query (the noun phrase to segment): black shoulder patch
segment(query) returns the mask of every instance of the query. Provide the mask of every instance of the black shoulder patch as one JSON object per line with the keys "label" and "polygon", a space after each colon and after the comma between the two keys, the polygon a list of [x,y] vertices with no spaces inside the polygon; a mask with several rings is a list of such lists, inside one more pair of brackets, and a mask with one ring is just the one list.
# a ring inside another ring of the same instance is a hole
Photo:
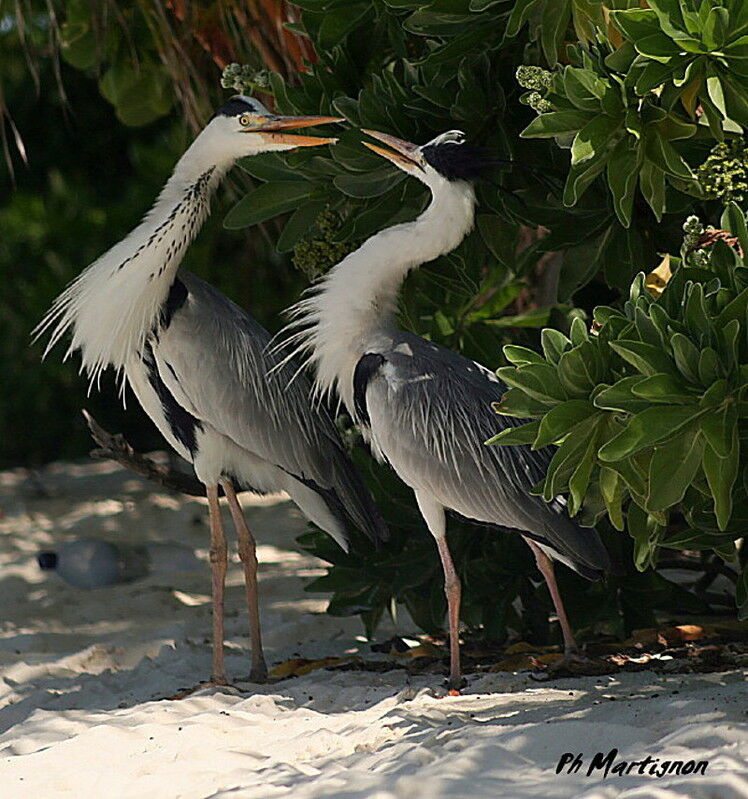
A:
{"label": "black shoulder patch", "polygon": [[370,419],[366,403],[366,390],[371,379],[380,368],[386,359],[380,353],[367,353],[360,359],[355,368],[353,377],[354,399],[354,407],[358,422],[369,425]]}
{"label": "black shoulder patch", "polygon": [[142,359],[147,371],[149,383],[157,395],[162,406],[166,420],[175,436],[187,449],[194,456],[196,449],[196,430],[203,430],[202,423],[185,409],[180,406],[159,375],[151,343],[146,342]]}
{"label": "black shoulder patch", "polygon": [[171,285],[168,296],[161,308],[159,320],[161,329],[165,329],[169,327],[174,315],[179,309],[183,307],[187,300],[189,292],[183,282],[177,277]]}

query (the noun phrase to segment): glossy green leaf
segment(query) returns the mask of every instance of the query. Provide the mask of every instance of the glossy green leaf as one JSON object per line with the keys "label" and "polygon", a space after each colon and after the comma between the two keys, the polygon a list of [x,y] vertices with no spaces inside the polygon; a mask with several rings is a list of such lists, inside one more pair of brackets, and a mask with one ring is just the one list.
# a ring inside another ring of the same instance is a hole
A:
{"label": "glossy green leaf", "polygon": [[571,348],[571,342],[564,334],[559,331],[552,328],[546,328],[541,331],[541,342],[545,358],[552,363],[558,364],[561,356],[565,351]]}
{"label": "glossy green leaf", "polygon": [[697,430],[691,430],[655,448],[650,463],[648,485],[647,509],[654,511],[663,511],[680,502],[695,476],[701,463],[704,446],[704,441]]}
{"label": "glossy green leaf", "polygon": [[583,128],[591,118],[591,114],[586,111],[563,111],[544,113],[535,118],[520,134],[524,138],[546,138],[554,136],[569,134],[575,134]]}
{"label": "glossy green leaf", "polygon": [[650,376],[660,373],[675,374],[674,364],[664,351],[650,344],[633,340],[619,340],[610,344],[611,348],[625,360],[646,376]]}
{"label": "glossy green leaf", "polygon": [[545,359],[539,354],[528,348],[516,345],[504,345],[503,352],[506,358],[513,364],[518,367],[528,365],[532,363],[546,365]]}
{"label": "glossy green leaf", "polygon": [[317,199],[304,203],[293,212],[286,223],[276,243],[276,248],[280,253],[290,252],[311,228],[318,217],[329,203],[326,199]]}
{"label": "glossy green leaf", "polygon": [[730,455],[733,441],[737,439],[738,431],[738,413],[735,403],[729,403],[723,407],[710,412],[703,416],[700,423],[701,430],[706,440],[717,455],[723,459]]}
{"label": "glossy green leaf", "polygon": [[725,530],[731,518],[733,503],[733,486],[736,480],[740,463],[740,444],[737,434],[737,429],[733,428],[734,433],[729,452],[726,457],[720,457],[709,444],[704,448],[702,464],[707,481],[714,500],[714,510],[720,530]]}
{"label": "glossy green leaf", "polygon": [[635,383],[631,389],[633,394],[654,403],[689,404],[694,403],[699,399],[694,390],[689,391],[688,387],[682,380],[665,373],[658,373]]}
{"label": "glossy green leaf", "polygon": [[550,409],[541,419],[537,435],[533,443],[533,449],[538,449],[559,441],[565,436],[578,424],[586,419],[591,422],[599,417],[599,412],[588,400],[568,400]]}
{"label": "glossy green leaf", "polygon": [[264,184],[243,197],[229,212],[224,219],[224,226],[229,229],[237,229],[249,226],[297,208],[300,203],[311,198],[315,190],[314,186],[311,182],[301,181],[291,182],[285,181]]}
{"label": "glossy green leaf", "polygon": [[622,531],[624,528],[624,521],[622,508],[623,494],[623,486],[622,481],[618,473],[612,469],[605,467],[600,467],[600,473],[599,484],[609,518],[615,529]]}
{"label": "glossy green leaf", "polygon": [[606,387],[599,391],[594,398],[595,407],[607,410],[620,411],[630,413],[637,413],[651,407],[651,401],[637,396],[631,389],[648,378],[639,375],[626,377],[619,380],[614,384]]}
{"label": "glossy green leaf", "polygon": [[546,362],[530,364],[521,368],[503,367],[497,370],[497,375],[509,386],[519,388],[538,401],[553,404],[566,399],[566,394],[555,369]]}
{"label": "glossy green leaf", "polygon": [[648,408],[632,417],[624,430],[600,448],[598,455],[602,461],[608,462],[617,461],[630,456],[646,448],[663,442],[693,423],[705,412],[697,407],[672,405]]}
{"label": "glossy green leaf", "polygon": [[497,445],[508,446],[527,445],[532,443],[535,439],[540,424],[540,420],[517,426],[510,426],[498,433],[493,437],[485,442],[486,445]]}

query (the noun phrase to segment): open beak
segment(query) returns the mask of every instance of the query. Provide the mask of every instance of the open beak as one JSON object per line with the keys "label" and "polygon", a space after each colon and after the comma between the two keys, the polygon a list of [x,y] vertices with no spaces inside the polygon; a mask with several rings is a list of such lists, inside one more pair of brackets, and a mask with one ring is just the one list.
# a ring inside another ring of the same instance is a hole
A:
{"label": "open beak", "polygon": [[324,138],[280,133],[282,131],[314,126],[324,124],[345,121],[341,118],[324,116],[279,116],[271,115],[260,119],[259,124],[247,128],[246,132],[261,134],[264,141],[271,143],[291,145],[297,147],[316,146],[335,143],[337,138]]}
{"label": "open beak", "polygon": [[424,162],[419,146],[381,132],[364,129],[364,133],[388,145],[390,149],[386,149],[367,142],[362,142],[366,147],[390,161],[404,171],[410,174],[415,174],[419,171],[424,172]]}

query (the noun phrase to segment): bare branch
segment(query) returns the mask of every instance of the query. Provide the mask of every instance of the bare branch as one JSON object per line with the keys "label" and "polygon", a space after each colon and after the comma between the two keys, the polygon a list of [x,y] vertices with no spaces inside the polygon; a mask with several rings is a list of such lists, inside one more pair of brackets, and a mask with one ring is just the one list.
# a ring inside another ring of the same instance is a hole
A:
{"label": "bare branch", "polygon": [[104,430],[84,408],[82,412],[92,436],[98,448],[90,452],[92,458],[114,460],[137,474],[166,488],[192,496],[206,497],[205,488],[195,477],[160,464],[148,457],[136,452],[121,434],[113,435]]}

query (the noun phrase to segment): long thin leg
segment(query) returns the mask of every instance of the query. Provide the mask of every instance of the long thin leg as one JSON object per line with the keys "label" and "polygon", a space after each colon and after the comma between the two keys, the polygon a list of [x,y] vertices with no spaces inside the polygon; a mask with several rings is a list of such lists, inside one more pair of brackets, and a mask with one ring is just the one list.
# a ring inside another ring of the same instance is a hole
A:
{"label": "long thin leg", "polygon": [[577,645],[571,629],[561,596],[556,582],[553,563],[546,553],[531,539],[524,537],[524,539],[534,553],[537,565],[547,584],[562,631],[564,642],[564,650],[567,655],[574,654],[578,651]]}
{"label": "long thin leg", "polygon": [[208,498],[211,536],[210,557],[212,575],[213,621],[213,661],[211,679],[213,683],[221,685],[227,684],[227,679],[224,664],[223,646],[224,642],[224,598],[225,580],[227,568],[227,546],[222,521],[218,495],[217,485],[206,485],[206,493]]}
{"label": "long thin leg", "polygon": [[251,647],[251,665],[250,680],[257,682],[264,682],[267,677],[267,668],[262,647],[258,594],[256,545],[255,540],[247,524],[241,507],[236,496],[235,490],[230,480],[222,480],[221,484],[225,492],[238,538],[239,553],[244,569],[246,595],[248,610]]}
{"label": "long thin leg", "polygon": [[459,640],[459,619],[461,595],[461,585],[460,580],[456,572],[446,538],[446,520],[443,506],[421,492],[415,492],[417,503],[429,530],[436,540],[444,575],[444,588],[448,606],[449,633],[450,651],[450,667],[449,688],[459,690],[461,681],[461,674]]}

